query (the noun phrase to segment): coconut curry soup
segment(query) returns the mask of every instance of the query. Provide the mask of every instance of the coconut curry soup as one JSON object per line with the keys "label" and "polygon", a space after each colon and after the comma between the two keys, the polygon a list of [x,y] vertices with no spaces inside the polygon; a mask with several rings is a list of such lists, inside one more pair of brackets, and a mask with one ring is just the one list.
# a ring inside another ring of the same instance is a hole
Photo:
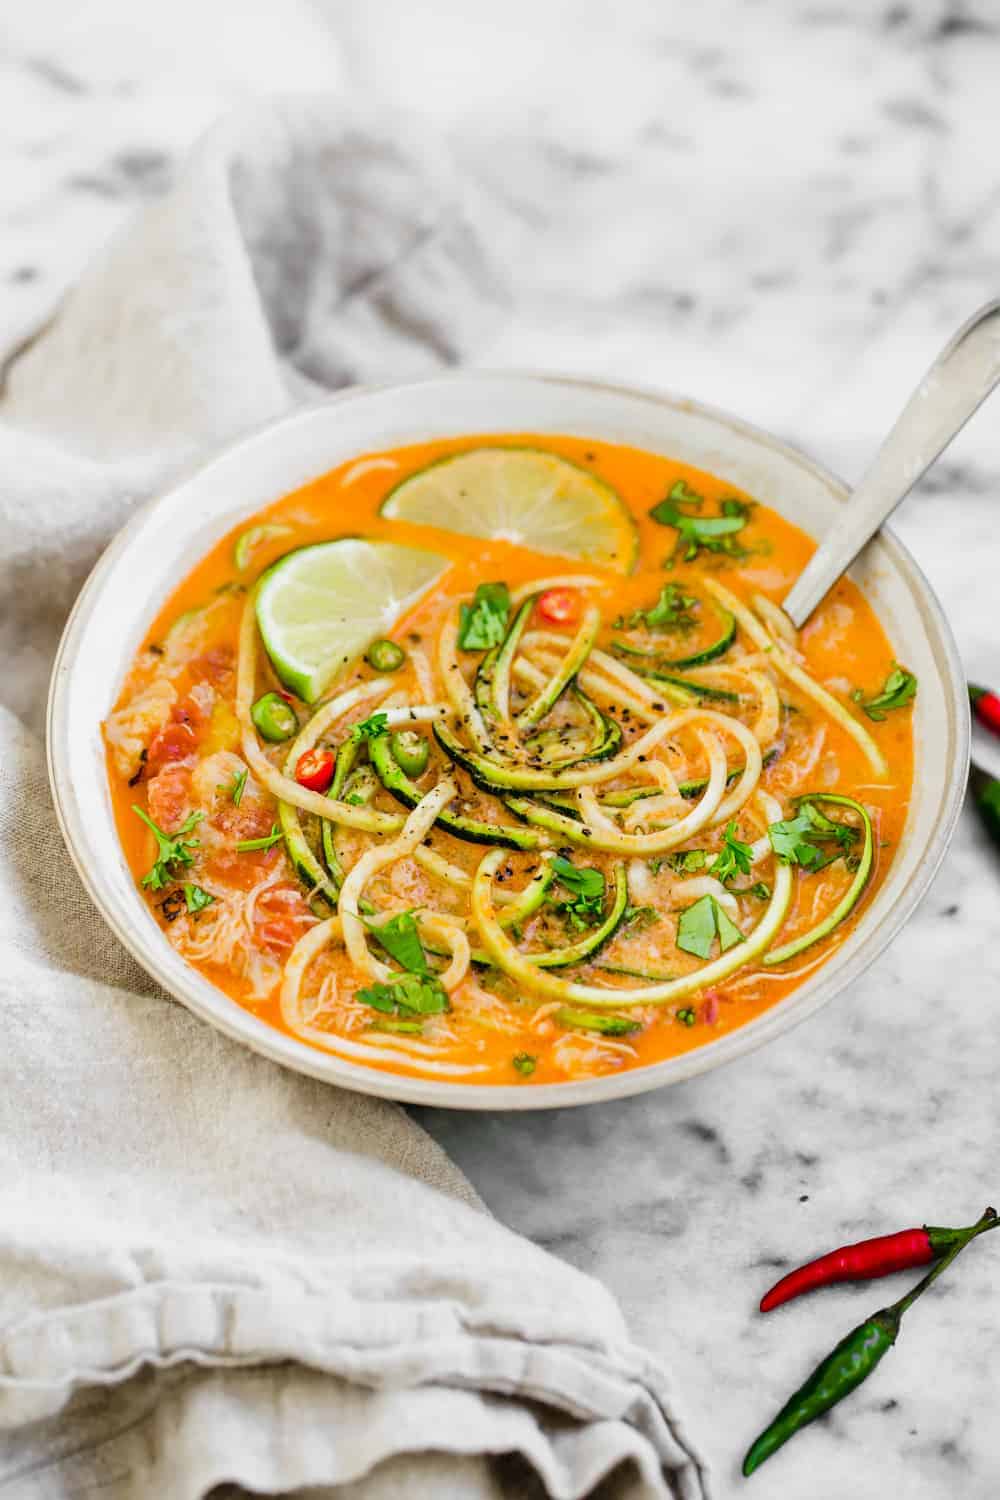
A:
{"label": "coconut curry soup", "polygon": [[843,942],[891,862],[906,819],[912,768],[911,702],[917,689],[856,586],[843,579],[800,634],[776,607],[814,549],[809,538],[773,511],[710,475],[648,452],[573,438],[519,436],[429,443],[369,456],[313,481],[222,541],[183,583],[155,621],[104,729],[115,814],[130,867],[166,942],[240,1006],[309,1045],[379,1069],[464,1083],[551,1083],[648,1065],[705,1044],[776,1005]]}

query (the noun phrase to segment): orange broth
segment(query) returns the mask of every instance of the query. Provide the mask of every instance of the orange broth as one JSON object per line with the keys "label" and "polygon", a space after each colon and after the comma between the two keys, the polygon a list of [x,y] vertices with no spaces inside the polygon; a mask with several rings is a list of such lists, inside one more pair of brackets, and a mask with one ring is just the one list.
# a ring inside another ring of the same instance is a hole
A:
{"label": "orange broth", "polygon": [[[193,721],[179,726],[195,762],[218,751],[239,754],[232,670],[245,589],[235,590],[292,548],[348,535],[388,539],[443,554],[452,566],[390,633],[405,649],[422,642],[428,655],[443,620],[484,581],[504,579],[510,587],[555,574],[595,574],[594,567],[516,546],[380,518],[380,502],[404,477],[445,456],[479,446],[529,445],[547,449],[598,475],[624,498],[639,531],[639,559],[630,577],[602,573],[601,587],[588,593],[603,609],[605,647],[614,617],[649,608],[666,580],[695,588],[706,570],[746,602],[756,592],[779,602],[815,549],[808,535],[759,502],[740,537],[751,553],[741,560],[705,553],[663,572],[676,533],[650,519],[649,510],[682,478],[713,514],[726,496],[749,500],[728,483],[672,459],[617,445],[572,437],[492,436],[416,444],[348,463],[287,495],[253,519],[292,528],[257,547],[249,573],[236,573],[233,543],[247,523],[222,539],[172,594],[153,622],[119,699],[119,711],[149,688],[163,670],[162,644],[177,617],[213,602],[196,651],[171,679],[180,703],[195,689]],[[755,965],[674,1006],[643,1008],[644,1025],[616,1049],[600,1039],[567,1054],[553,1025],[530,1025],[539,1002],[505,1001],[505,1030],[483,1025],[447,1055],[470,1063],[469,1082],[535,1084],[647,1065],[687,1052],[730,1032],[779,1003],[843,941],[884,877],[903,830],[912,786],[911,712],[890,712],[883,723],[864,723],[887,759],[890,775],[880,784],[856,742],[793,684],[778,683],[785,714],[781,751],[759,783],[788,809],[791,795],[817,789],[857,796],[871,812],[875,828],[875,865],[863,899],[832,935],[778,970]],[[878,620],[854,583],[842,579],[800,634],[805,669],[854,712],[850,691],[878,692],[893,666],[894,653]],[[256,919],[264,948],[273,938],[275,963],[313,919],[304,898],[285,888],[295,883],[281,846],[241,853],[201,846],[192,869],[177,879],[197,881],[200,870],[246,891],[268,877],[281,877]],[[155,839],[132,810],[171,807],[153,787],[175,761],[148,754],[133,774],[109,749],[109,773],[115,817],[128,863],[138,883],[156,858]],[[265,994],[233,965],[196,957],[198,913],[164,911],[165,892],[145,888],[144,896],[169,941],[187,932],[185,957],[237,1003],[277,1029],[284,1029],[276,985]],[[809,929],[849,882],[848,871],[831,865],[820,877],[796,868],[792,903],[779,941]],[[228,815],[238,838],[266,836],[277,805],[266,795]],[[431,843],[471,874],[484,849],[435,832]],[[350,966],[342,949],[328,960],[343,990],[350,985]],[[537,863],[537,855],[511,855],[514,884]],[[261,653],[256,692],[277,686]],[[512,1058],[524,1053],[536,1059],[530,1078],[512,1068]],[[418,1075],[422,1069],[403,1053],[388,1069]],[[402,884],[396,892],[398,907],[427,892]],[[585,862],[608,870],[609,858],[584,851]],[[363,680],[373,674],[362,662],[343,681]],[[659,961],[675,969],[678,956],[670,945]],[[405,689],[413,675],[405,666],[393,681]],[[660,954],[655,934],[647,939],[647,953]],[[387,793],[377,805],[400,811]],[[335,1051],[336,1016],[328,1022]],[[502,808],[491,817],[514,821]],[[301,723],[311,711],[299,704]]]}

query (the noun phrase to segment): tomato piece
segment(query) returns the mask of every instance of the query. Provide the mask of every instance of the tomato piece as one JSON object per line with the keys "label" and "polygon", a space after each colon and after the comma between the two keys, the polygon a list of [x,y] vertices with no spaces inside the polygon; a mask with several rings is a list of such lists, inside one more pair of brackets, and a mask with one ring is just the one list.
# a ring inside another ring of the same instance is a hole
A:
{"label": "tomato piece", "polygon": [[197,738],[194,730],[188,722],[172,719],[163,729],[156,734],[150,744],[146,762],[147,774],[151,777],[166,765],[171,763],[192,760],[197,746]]}
{"label": "tomato piece", "polygon": [[287,955],[306,929],[316,922],[298,889],[284,886],[276,886],[263,891],[256,904],[255,913],[255,937],[261,945],[279,956]]}
{"label": "tomato piece", "polygon": [[326,791],[332,782],[335,766],[335,756],[331,751],[324,749],[314,749],[304,753],[299,759],[296,766],[295,779],[302,787],[319,792]]}
{"label": "tomato piece", "polygon": [[561,624],[575,623],[579,616],[579,597],[577,591],[566,588],[553,588],[542,593],[538,599],[537,610],[539,616],[550,623]]}
{"label": "tomato piece", "polygon": [[192,770],[190,764],[179,764],[175,762],[166,765],[160,772],[149,780],[147,790],[149,816],[164,830],[173,830],[179,827],[191,811],[194,804],[191,796]]}

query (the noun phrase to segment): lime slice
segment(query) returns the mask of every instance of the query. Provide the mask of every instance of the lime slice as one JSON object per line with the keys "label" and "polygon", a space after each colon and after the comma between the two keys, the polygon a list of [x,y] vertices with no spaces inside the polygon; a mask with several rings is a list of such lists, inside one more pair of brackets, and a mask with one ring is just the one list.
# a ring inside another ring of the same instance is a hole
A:
{"label": "lime slice", "polygon": [[265,575],[257,595],[256,610],[261,634],[275,671],[284,684],[308,703],[316,702],[332,680],[378,637],[384,636],[417,598],[438,579],[449,562],[433,553],[386,542],[346,538],[297,549],[278,561]]}
{"label": "lime slice", "polygon": [[575,558],[623,573],[631,571],[637,552],[637,534],[631,516],[616,491],[589,472],[547,451],[530,448],[479,448],[434,463],[402,482],[388,495],[381,508],[383,516],[470,535],[510,541],[540,552]]}

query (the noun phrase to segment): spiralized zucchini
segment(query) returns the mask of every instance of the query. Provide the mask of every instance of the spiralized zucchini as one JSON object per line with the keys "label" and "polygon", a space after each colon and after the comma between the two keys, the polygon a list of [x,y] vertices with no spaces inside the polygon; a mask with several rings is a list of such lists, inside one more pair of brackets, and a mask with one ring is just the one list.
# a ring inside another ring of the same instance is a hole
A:
{"label": "spiralized zucchini", "polygon": [[852,713],[791,659],[777,643],[765,627],[737,597],[714,578],[706,576],[703,585],[727,608],[734,614],[740,626],[761,650],[769,654],[769,659],[785,676],[810,697],[853,738],[865,754],[876,775],[884,781],[888,776],[888,766],[884,756],[873,738]]}
{"label": "spiralized zucchini", "polygon": [[[775,608],[759,600],[757,614],[710,575],[702,580],[727,624],[724,649],[681,659],[669,680],[654,680],[596,645],[603,614],[584,599],[572,633],[531,626],[535,599],[546,588],[603,588],[591,575],[559,575],[514,590],[501,643],[479,654],[460,652],[454,614],[439,628],[435,665],[448,702],[433,704],[434,672],[422,657],[416,704],[382,677],[359,683],[315,709],[277,767],[259,741],[251,716],[259,647],[251,594],[242,617],[235,700],[244,754],[256,780],[279,798],[279,816],[290,859],[311,896],[323,896],[338,912],[300,936],[285,965],[280,999],[283,1022],[294,1035],[345,1057],[455,1077],[490,1071],[486,1065],[449,1062],[449,1016],[419,1036],[416,1022],[353,1013],[349,1036],[317,1023],[302,993],[309,968],[327,948],[344,946],[354,978],[385,985],[401,976],[370,944],[393,910],[376,910],[364,893],[378,874],[413,859],[458,912],[434,911],[423,898],[408,909],[435,965],[433,976],[461,1015],[472,980],[470,964],[487,965],[548,1012],[552,1005],[586,1005],[592,1013],[664,1006],[697,994],[752,964],[779,965],[825,937],[856,907],[874,864],[871,818],[861,805],[831,793],[812,797],[851,806],[864,841],[850,886],[835,908],[807,933],[779,945],[797,874],[773,854],[766,829],[782,819],[783,808],[760,784],[765,765],[781,753],[782,705],[770,668],[784,675],[850,733],[881,776],[885,762],[869,733],[791,657],[798,645]],[[630,957],[629,881],[644,901],[663,897],[650,870],[678,850],[681,876],[669,883],[673,901],[716,903],[719,937],[733,946],[668,978],[659,965]],[[570,848],[616,857],[571,941],[553,942],[549,902]],[[743,831],[743,867],[771,866],[753,888],[766,903],[754,926],[736,942],[732,924],[747,921],[731,876],[713,874],[721,855],[710,848],[685,867],[684,847],[725,825],[728,839],[738,818]],[[300,757],[339,732],[341,748],[330,796],[311,791],[293,779]],[[404,723],[424,727],[437,751],[397,776],[385,731]],[[431,833],[463,839],[466,852],[504,825],[504,805],[522,821],[504,827],[506,847],[489,847],[473,874],[431,844]],[[303,829],[302,812],[321,818],[329,857],[334,829],[368,838],[349,840],[332,876],[323,868]],[[384,717],[351,740],[339,726],[350,711],[385,701]],[[372,805],[359,805],[343,795],[348,773],[368,776]],[[387,793],[412,808],[407,817],[384,810]],[[469,783],[494,801],[473,806]],[[614,943],[612,961],[595,963],[600,948]],[[620,979],[637,973],[649,979],[622,987]]]}
{"label": "spiralized zucchini", "polygon": [[[663,1005],[719,982],[765,953],[779,932],[787,913],[792,891],[792,873],[788,866],[778,866],[769,904],[756,928],[740,943],[694,972],[671,980],[638,987],[615,989],[561,978],[534,966],[506,936],[497,918],[492,897],[493,878],[503,857],[503,851],[491,851],[482,859],[472,885],[472,912],[483,944],[497,966],[532,993],[548,998],[614,1008],[635,1005]],[[769,822],[779,820],[781,809],[774,799],[761,793],[761,806]]]}

